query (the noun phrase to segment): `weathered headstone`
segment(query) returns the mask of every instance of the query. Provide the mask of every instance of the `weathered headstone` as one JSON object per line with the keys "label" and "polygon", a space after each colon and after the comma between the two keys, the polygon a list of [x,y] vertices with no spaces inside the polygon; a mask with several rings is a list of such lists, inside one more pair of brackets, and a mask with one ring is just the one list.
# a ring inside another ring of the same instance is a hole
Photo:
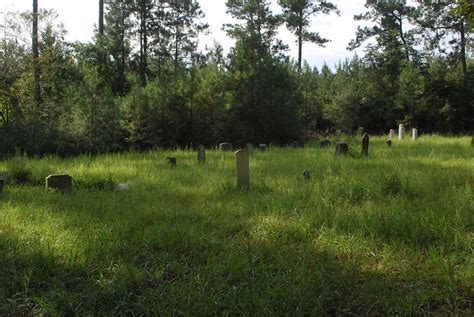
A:
{"label": "weathered headstone", "polygon": [[336,145],[336,156],[345,155],[348,153],[349,149],[349,147],[347,143],[343,142],[337,142]]}
{"label": "weathered headstone", "polygon": [[68,191],[72,190],[72,177],[68,175],[64,174],[53,174],[55,175],[50,175],[46,177],[45,186],[46,191],[50,190],[51,189],[55,189],[59,191]]}
{"label": "weathered headstone", "polygon": [[222,143],[220,143],[219,146],[219,150],[225,151],[229,151],[233,150],[233,146],[232,143],[226,142]]}
{"label": "weathered headstone", "polygon": [[174,167],[175,166],[177,165],[177,159],[174,157],[167,157],[166,159],[168,163],[169,164]]}
{"label": "weathered headstone", "polygon": [[387,140],[386,143],[388,147],[391,147],[392,145],[392,140]]}
{"label": "weathered headstone", "polygon": [[328,147],[331,146],[331,141],[326,139],[326,140],[321,141],[320,146],[322,148]]}
{"label": "weathered headstone", "polygon": [[406,134],[405,126],[404,124],[400,124],[399,127],[399,140],[403,140],[405,138]]}
{"label": "weathered headstone", "polygon": [[413,141],[417,141],[419,136],[418,131],[418,129],[414,128],[412,130],[412,139]]}
{"label": "weathered headstone", "polygon": [[249,189],[250,187],[249,161],[249,155],[248,151],[244,150],[240,150],[236,152],[235,151],[236,159],[236,173],[237,189]]}
{"label": "weathered headstone", "polygon": [[310,172],[310,171],[306,169],[303,173],[303,176],[305,181],[309,181],[311,177]]}
{"label": "weathered headstone", "polygon": [[368,134],[366,133],[365,133],[362,140],[362,155],[367,156],[368,156],[369,146],[369,142],[370,138]]}
{"label": "weathered headstone", "polygon": [[198,150],[198,163],[201,164],[205,164],[206,158],[206,150],[205,146],[201,145],[199,145]]}
{"label": "weathered headstone", "polygon": [[395,129],[390,129],[389,136],[389,140],[393,140],[395,138],[396,134],[396,133]]}
{"label": "weathered headstone", "polygon": [[254,152],[255,150],[255,148],[253,144],[251,143],[247,143],[245,147],[245,148],[250,154]]}
{"label": "weathered headstone", "polygon": [[262,151],[266,151],[267,147],[267,145],[265,144],[259,144],[258,147],[258,149]]}

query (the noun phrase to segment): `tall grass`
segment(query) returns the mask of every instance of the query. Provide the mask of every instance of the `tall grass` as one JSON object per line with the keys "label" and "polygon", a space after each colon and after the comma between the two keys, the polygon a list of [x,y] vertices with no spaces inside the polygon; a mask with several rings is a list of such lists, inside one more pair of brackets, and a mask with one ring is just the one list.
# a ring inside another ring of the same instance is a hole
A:
{"label": "tall grass", "polygon": [[[304,149],[274,148],[251,155],[251,190],[235,190],[234,154],[228,152],[208,151],[206,165],[197,164],[197,153],[190,151],[163,151],[80,157],[65,160],[54,157],[35,159],[18,158],[0,163],[0,171],[19,166],[30,173],[28,184],[9,184],[0,199],[0,315],[46,314],[50,315],[117,315],[352,315],[473,315],[474,281],[474,149],[467,138],[424,137],[417,141],[394,142],[393,148],[386,147],[384,138],[372,138],[368,157],[361,157],[359,139],[351,139],[350,156],[335,158],[334,148],[322,149],[315,146]],[[45,192],[41,182],[49,173],[67,173],[74,177],[75,189],[72,193]],[[115,192],[112,184],[128,181],[129,191]],[[173,168],[164,159],[169,156],[177,157],[178,165]],[[311,173],[311,181],[304,181],[302,173],[307,168]]]}

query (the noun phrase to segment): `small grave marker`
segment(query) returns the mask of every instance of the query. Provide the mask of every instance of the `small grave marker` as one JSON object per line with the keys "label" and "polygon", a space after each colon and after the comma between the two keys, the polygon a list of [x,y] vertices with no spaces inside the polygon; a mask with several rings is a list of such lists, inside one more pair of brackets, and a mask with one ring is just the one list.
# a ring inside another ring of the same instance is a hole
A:
{"label": "small grave marker", "polygon": [[472,133],[471,146],[474,146],[474,129]]}
{"label": "small grave marker", "polygon": [[51,189],[55,189],[59,191],[68,191],[72,190],[72,177],[68,175],[64,174],[53,174],[55,175],[50,175],[46,177],[45,186],[46,191],[48,191]]}
{"label": "small grave marker", "polygon": [[394,139],[396,134],[395,129],[390,129],[389,136],[389,140],[393,140]]}
{"label": "small grave marker", "polygon": [[366,133],[365,133],[362,140],[362,155],[367,156],[368,156],[369,146],[369,142],[370,138],[368,134]]}
{"label": "small grave marker", "polygon": [[403,140],[405,138],[406,134],[405,126],[404,124],[400,124],[399,127],[399,140]]}
{"label": "small grave marker", "polygon": [[347,143],[343,142],[337,142],[336,145],[336,156],[346,155],[348,152],[349,151],[349,147]]}
{"label": "small grave marker", "polygon": [[199,145],[198,150],[198,163],[201,164],[205,164],[206,158],[206,150],[205,146],[201,145]]}
{"label": "small grave marker", "polygon": [[237,189],[248,189],[250,188],[250,184],[249,161],[249,155],[248,151],[244,150],[240,150],[236,152],[235,151],[236,159],[236,175]]}
{"label": "small grave marker", "polygon": [[321,140],[320,146],[321,148],[330,147],[331,145],[331,141],[327,139],[322,141]]}
{"label": "small grave marker", "polygon": [[387,140],[386,143],[388,147],[391,147],[392,145],[392,140]]}
{"label": "small grave marker", "polygon": [[177,159],[174,157],[167,157],[166,159],[168,163],[169,164],[174,167],[175,166],[177,165]]}
{"label": "small grave marker", "polygon": [[255,150],[255,148],[253,144],[251,143],[247,143],[245,147],[245,148],[250,154],[254,152]]}
{"label": "small grave marker", "polygon": [[419,130],[415,128],[413,129],[412,130],[412,139],[413,141],[417,141],[419,136],[418,131]]}
{"label": "small grave marker", "polygon": [[309,181],[311,178],[310,171],[306,169],[303,173],[303,176],[305,181]]}
{"label": "small grave marker", "polygon": [[219,150],[225,151],[229,151],[233,150],[233,146],[232,143],[226,142],[222,143],[220,143],[219,146]]}
{"label": "small grave marker", "polygon": [[262,151],[266,151],[267,147],[267,145],[265,144],[259,144],[258,147],[258,149]]}
{"label": "small grave marker", "polygon": [[4,180],[2,179],[0,179],[0,193],[2,193],[4,188]]}

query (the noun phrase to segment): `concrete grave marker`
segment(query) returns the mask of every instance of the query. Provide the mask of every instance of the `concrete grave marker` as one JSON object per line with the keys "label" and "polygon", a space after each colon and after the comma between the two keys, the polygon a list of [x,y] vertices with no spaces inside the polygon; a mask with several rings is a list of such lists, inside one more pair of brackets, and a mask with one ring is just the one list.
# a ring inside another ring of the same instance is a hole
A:
{"label": "concrete grave marker", "polygon": [[72,177],[68,175],[64,174],[53,174],[55,175],[50,175],[46,177],[45,186],[46,191],[50,190],[51,189],[55,189],[59,191],[68,191],[72,190]]}
{"label": "concrete grave marker", "polygon": [[236,159],[236,175],[237,189],[248,189],[250,188],[250,184],[249,161],[249,155],[248,151],[244,150],[240,150],[236,152],[235,151]]}
{"label": "concrete grave marker", "polygon": [[321,148],[330,147],[331,145],[331,141],[326,139],[326,140],[321,141],[320,146]]}
{"label": "concrete grave marker", "polygon": [[205,164],[206,160],[206,149],[203,145],[199,145],[198,150],[198,163],[201,164]]}
{"label": "concrete grave marker", "polygon": [[399,140],[403,140],[405,138],[406,134],[405,126],[404,124],[400,124],[399,127]]}
{"label": "concrete grave marker", "polygon": [[177,165],[177,159],[174,157],[167,157],[166,159],[168,163],[169,164],[174,167],[175,166]]}
{"label": "concrete grave marker", "polygon": [[412,139],[413,141],[417,141],[419,136],[418,131],[419,130],[415,128],[413,129],[412,130]]}
{"label": "concrete grave marker", "polygon": [[229,151],[233,150],[233,146],[232,143],[226,142],[222,143],[220,143],[219,146],[219,150],[225,151]]}
{"label": "concrete grave marker", "polygon": [[362,155],[367,156],[368,156],[369,146],[369,142],[370,138],[368,134],[366,133],[365,133],[362,140]]}
{"label": "concrete grave marker", "polygon": [[390,129],[389,136],[389,140],[393,140],[395,137],[396,133],[395,129]]}
{"label": "concrete grave marker", "polygon": [[349,151],[349,147],[347,143],[343,142],[337,142],[336,145],[336,156],[346,155],[348,152]]}

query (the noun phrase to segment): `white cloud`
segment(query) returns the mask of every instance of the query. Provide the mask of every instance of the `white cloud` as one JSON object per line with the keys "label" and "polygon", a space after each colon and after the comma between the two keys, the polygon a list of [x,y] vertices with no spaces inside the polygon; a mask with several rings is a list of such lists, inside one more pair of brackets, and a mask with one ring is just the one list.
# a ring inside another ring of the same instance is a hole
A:
{"label": "white cloud", "polygon": [[[365,0],[334,0],[333,3],[337,5],[342,15],[338,17],[333,14],[326,16],[315,16],[312,25],[312,30],[319,32],[323,36],[331,40],[324,49],[312,44],[304,44],[303,57],[313,66],[321,66],[325,61],[331,66],[340,60],[351,56],[355,53],[346,51],[347,44],[355,35],[357,24],[353,19],[354,14],[363,13]],[[79,1],[67,0],[39,0],[39,6],[43,8],[54,8],[58,13],[60,19],[68,30],[67,39],[71,41],[88,41],[93,37],[94,26],[97,22],[98,14],[97,10],[98,0],[83,0]],[[233,45],[233,41],[227,37],[221,26],[231,21],[231,17],[226,14],[225,0],[200,0],[201,6],[206,15],[205,21],[210,25],[209,35],[200,39],[200,47],[207,45],[212,46],[215,39],[227,50]],[[2,6],[0,10],[31,10],[31,0],[2,0]],[[297,50],[293,35],[283,27],[280,32],[280,38],[290,46],[290,55],[296,59]],[[272,0],[274,8],[278,8],[276,0]]]}

